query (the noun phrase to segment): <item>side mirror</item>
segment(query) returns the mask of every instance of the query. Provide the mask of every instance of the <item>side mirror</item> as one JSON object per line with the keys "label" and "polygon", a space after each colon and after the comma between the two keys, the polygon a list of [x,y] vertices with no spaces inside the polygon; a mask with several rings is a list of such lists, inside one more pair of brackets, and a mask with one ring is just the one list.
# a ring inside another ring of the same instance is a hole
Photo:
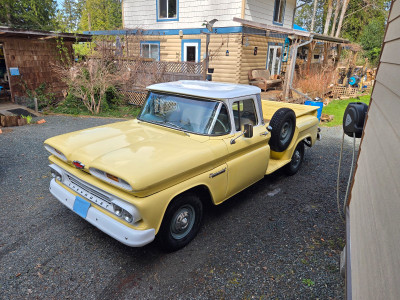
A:
{"label": "side mirror", "polygon": [[253,136],[253,125],[251,124],[244,124],[244,137],[247,138],[252,138]]}

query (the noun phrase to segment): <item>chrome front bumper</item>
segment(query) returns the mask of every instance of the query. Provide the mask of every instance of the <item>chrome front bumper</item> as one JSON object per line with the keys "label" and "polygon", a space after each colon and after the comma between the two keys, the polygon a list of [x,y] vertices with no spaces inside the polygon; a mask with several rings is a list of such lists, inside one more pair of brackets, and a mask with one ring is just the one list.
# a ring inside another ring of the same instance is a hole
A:
{"label": "chrome front bumper", "polygon": [[[135,230],[119,222],[97,209],[92,204],[88,210],[85,220],[92,224],[105,233],[124,244],[133,247],[141,247],[153,241],[155,237],[155,229],[141,230]],[[50,189],[51,194],[72,211],[75,203],[76,196],[64,188],[53,179],[51,179],[49,191]]]}

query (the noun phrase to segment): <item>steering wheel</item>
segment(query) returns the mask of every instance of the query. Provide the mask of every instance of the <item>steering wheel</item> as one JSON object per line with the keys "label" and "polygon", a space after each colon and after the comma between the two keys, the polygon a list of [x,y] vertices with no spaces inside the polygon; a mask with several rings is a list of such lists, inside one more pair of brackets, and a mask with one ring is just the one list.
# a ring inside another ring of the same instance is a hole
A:
{"label": "steering wheel", "polygon": [[[216,123],[218,123],[223,129],[225,134],[228,130],[227,127],[225,125],[221,120],[217,119],[216,118]],[[214,127],[214,131],[213,129],[214,133],[216,131],[215,128],[215,124]]]}

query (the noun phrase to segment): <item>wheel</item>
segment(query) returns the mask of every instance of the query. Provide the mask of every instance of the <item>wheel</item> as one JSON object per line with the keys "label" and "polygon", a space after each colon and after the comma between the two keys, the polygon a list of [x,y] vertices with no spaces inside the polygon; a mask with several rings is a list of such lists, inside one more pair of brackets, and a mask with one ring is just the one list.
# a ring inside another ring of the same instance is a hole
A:
{"label": "wheel", "polygon": [[188,193],[180,196],[171,202],[167,209],[160,229],[157,236],[160,246],[166,251],[171,252],[182,248],[191,242],[197,234],[201,226],[203,213],[203,205],[200,199],[196,194]]}
{"label": "wheel", "polygon": [[269,143],[271,150],[277,152],[281,152],[287,149],[291,142],[293,137],[296,125],[296,116],[293,110],[288,108],[281,108],[276,111],[271,120],[269,124],[272,127],[271,136]]}
{"label": "wheel", "polygon": [[300,168],[302,164],[304,156],[305,149],[304,144],[304,142],[300,142],[295,149],[291,159],[291,161],[289,164],[285,165],[284,170],[286,174],[290,176],[296,174]]}

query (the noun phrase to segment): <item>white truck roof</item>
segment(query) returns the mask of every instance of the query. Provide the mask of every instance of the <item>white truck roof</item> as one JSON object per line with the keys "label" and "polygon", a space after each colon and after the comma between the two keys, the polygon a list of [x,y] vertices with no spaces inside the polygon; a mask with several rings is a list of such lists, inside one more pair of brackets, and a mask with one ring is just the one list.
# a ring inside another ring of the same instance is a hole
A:
{"label": "white truck roof", "polygon": [[247,85],[226,83],[205,81],[193,80],[182,80],[180,81],[170,82],[154,84],[147,87],[149,90],[166,92],[179,94],[190,95],[207,98],[220,99],[228,99],[250,95],[258,94],[262,91],[258,87]]}

